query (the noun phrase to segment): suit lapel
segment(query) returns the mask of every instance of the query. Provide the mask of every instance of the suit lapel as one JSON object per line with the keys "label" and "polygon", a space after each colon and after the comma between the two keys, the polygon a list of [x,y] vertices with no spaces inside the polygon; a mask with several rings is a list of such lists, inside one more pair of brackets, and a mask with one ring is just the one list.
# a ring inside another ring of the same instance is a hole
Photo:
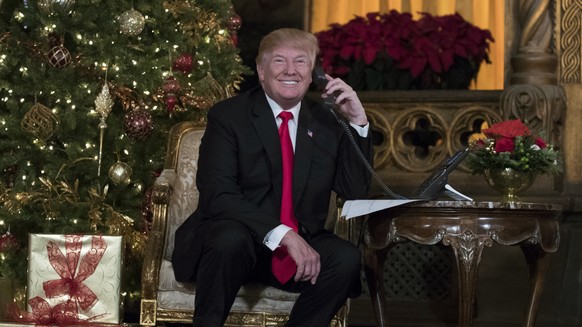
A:
{"label": "suit lapel", "polygon": [[260,91],[254,93],[254,97],[251,110],[253,115],[252,122],[254,128],[266,152],[271,164],[271,176],[273,183],[273,187],[276,201],[280,206],[282,187],[282,172],[280,168],[282,166],[281,149],[276,123],[271,109],[261,88]]}
{"label": "suit lapel", "polygon": [[313,139],[312,139],[314,131],[310,109],[305,101],[303,101],[299,116],[299,120],[297,132],[294,162],[293,187],[293,192],[294,206],[296,206],[300,198],[307,183],[313,154]]}

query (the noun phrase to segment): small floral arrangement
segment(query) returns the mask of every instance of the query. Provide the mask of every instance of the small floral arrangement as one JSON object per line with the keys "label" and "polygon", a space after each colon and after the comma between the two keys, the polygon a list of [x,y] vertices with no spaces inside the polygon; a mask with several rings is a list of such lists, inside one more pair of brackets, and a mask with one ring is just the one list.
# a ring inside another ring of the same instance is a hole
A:
{"label": "small floral arrangement", "polygon": [[440,16],[434,16],[423,12],[420,20],[414,21],[410,13],[401,13],[393,10],[386,14],[370,13],[363,17],[358,16],[343,25],[333,23],[329,29],[316,34],[320,44],[320,57],[322,66],[328,74],[343,78],[356,90],[422,89],[467,89],[471,79],[475,78],[480,65],[484,61],[489,62],[489,42],[495,41],[489,31],[480,29],[464,20],[459,14]]}
{"label": "small floral arrangement", "polygon": [[485,126],[481,133],[473,134],[469,139],[470,154],[467,158],[468,165],[474,174],[482,174],[487,170],[497,170],[511,168],[517,171],[536,174],[559,174],[562,170],[561,165],[558,160],[559,152],[541,136],[533,134],[529,127],[520,120],[516,119],[494,124],[490,127]]}

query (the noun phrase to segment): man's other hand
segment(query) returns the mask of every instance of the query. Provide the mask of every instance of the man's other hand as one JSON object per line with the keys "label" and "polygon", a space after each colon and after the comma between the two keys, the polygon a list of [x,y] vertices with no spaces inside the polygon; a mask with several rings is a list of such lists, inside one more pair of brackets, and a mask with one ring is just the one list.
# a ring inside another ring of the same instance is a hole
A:
{"label": "man's other hand", "polygon": [[313,284],[315,284],[321,268],[320,257],[318,253],[298,234],[290,229],[285,235],[279,244],[287,248],[288,253],[297,265],[297,270],[294,279],[296,281],[309,281]]}

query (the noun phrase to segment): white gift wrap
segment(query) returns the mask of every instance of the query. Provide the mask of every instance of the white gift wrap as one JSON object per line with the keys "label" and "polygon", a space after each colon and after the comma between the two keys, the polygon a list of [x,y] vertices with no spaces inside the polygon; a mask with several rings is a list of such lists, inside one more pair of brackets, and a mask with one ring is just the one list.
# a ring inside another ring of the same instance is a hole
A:
{"label": "white gift wrap", "polygon": [[[66,236],[62,234],[29,234],[29,248],[27,301],[39,297],[45,300],[53,308],[57,305],[71,300],[75,301],[79,320],[94,322],[118,324],[121,320],[120,312],[121,302],[121,277],[123,245],[122,236],[84,235],[73,235],[81,240],[80,252],[68,251],[66,247]],[[52,250],[52,261],[58,265],[57,261],[66,264],[67,272],[59,274],[51,262],[47,247]],[[72,285],[72,287],[65,287],[65,291],[59,292],[54,291],[60,285]],[[92,293],[97,297],[92,300],[83,296],[88,293]],[[73,267],[74,259],[74,253],[78,253],[77,265]],[[70,279],[73,283],[67,283],[68,274],[71,270],[73,274]],[[27,302],[27,311],[32,313],[33,309]],[[82,293],[76,293],[70,289],[81,289]],[[92,247],[94,238],[98,246]],[[81,276],[88,276],[83,281]],[[60,295],[50,294],[51,291]],[[78,303],[83,303],[84,308]],[[89,271],[83,270],[88,267]]]}

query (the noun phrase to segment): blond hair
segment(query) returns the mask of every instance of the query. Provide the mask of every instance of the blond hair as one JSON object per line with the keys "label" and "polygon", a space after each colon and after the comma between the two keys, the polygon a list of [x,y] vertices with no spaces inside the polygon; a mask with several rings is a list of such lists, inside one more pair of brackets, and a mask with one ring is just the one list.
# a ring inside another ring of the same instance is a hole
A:
{"label": "blond hair", "polygon": [[256,60],[256,64],[260,65],[265,55],[266,54],[272,51],[276,48],[283,45],[292,47],[298,49],[305,50],[311,60],[311,66],[313,67],[316,61],[316,57],[319,52],[319,47],[317,38],[311,33],[302,30],[291,28],[281,28],[270,33],[263,38],[260,43]]}

